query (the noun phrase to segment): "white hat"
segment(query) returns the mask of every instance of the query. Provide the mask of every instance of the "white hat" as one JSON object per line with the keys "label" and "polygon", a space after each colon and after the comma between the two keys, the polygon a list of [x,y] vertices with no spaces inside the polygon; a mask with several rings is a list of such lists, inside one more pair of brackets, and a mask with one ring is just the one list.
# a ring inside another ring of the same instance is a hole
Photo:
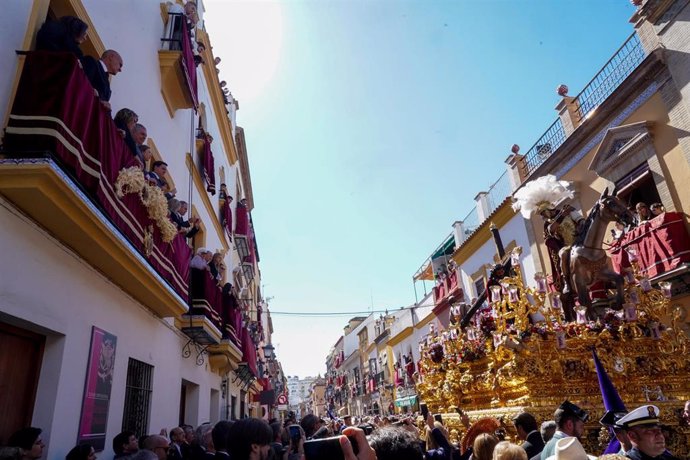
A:
{"label": "white hat", "polygon": [[197,255],[201,255],[206,253],[210,253],[211,251],[204,247],[202,247],[197,250]]}
{"label": "white hat", "polygon": [[597,457],[588,455],[577,438],[573,437],[565,437],[557,441],[554,450],[555,454],[547,458],[547,460],[596,460]]}
{"label": "white hat", "polygon": [[637,426],[648,425],[655,425],[659,424],[659,414],[660,412],[658,407],[653,405],[644,405],[631,411],[626,415],[615,422],[615,426],[626,429]]}

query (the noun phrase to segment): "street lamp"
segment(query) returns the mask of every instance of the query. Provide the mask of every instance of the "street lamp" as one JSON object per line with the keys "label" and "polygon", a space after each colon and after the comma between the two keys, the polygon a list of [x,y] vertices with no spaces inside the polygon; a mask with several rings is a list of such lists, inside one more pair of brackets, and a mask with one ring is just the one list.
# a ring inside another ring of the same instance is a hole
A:
{"label": "street lamp", "polygon": [[263,347],[264,356],[266,360],[270,360],[274,358],[274,347],[269,343]]}

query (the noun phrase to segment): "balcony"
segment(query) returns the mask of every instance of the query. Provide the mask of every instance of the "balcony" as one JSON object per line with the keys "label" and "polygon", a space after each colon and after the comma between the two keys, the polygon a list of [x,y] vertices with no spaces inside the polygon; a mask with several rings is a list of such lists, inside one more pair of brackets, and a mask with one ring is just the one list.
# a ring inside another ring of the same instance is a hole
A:
{"label": "balcony", "polygon": [[182,13],[167,13],[166,31],[162,39],[162,49],[158,51],[160,72],[161,72],[161,91],[167,108],[172,118],[176,110],[181,109],[196,108],[198,105],[196,64],[194,58],[193,45],[188,28],[187,21]]}
{"label": "balcony", "polygon": [[622,274],[631,264],[629,260],[628,249],[635,248],[638,259],[638,266],[642,275],[646,276],[653,282],[673,279],[673,295],[687,294],[690,290],[690,238],[686,228],[683,213],[667,212],[648,220],[616,241],[609,251],[614,269]]}
{"label": "balcony", "polygon": [[451,270],[451,272],[444,278],[442,282],[433,288],[434,301],[436,306],[433,311],[439,311],[444,309],[451,305],[453,302],[458,301],[464,298],[464,292],[459,282],[457,270]]}
{"label": "balcony", "polygon": [[[241,339],[236,332],[242,329],[242,319],[239,304],[229,286],[223,290],[207,270],[200,270],[191,268],[191,314],[205,317],[220,333],[222,339],[228,340],[237,347],[241,347]],[[221,340],[217,340],[214,344],[218,344]]]}
{"label": "balcony", "polygon": [[149,211],[136,193],[117,196],[116,185],[120,172],[135,165],[134,157],[118,133],[109,113],[103,109],[75,56],[60,53],[32,52],[27,55],[4,138],[4,160],[0,160],[0,192],[25,213],[103,274],[160,317],[175,317],[187,312],[189,265],[191,252],[182,236],[176,235],[169,242],[165,241],[163,223],[149,218]]}

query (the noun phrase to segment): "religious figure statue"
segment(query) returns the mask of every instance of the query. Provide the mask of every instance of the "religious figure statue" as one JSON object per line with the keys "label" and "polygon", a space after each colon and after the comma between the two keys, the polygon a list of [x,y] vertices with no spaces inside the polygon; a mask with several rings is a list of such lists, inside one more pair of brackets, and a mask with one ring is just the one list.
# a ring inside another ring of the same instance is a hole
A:
{"label": "religious figure statue", "polygon": [[569,256],[571,247],[580,239],[584,229],[585,218],[569,204],[565,204],[561,202],[573,198],[574,194],[568,182],[558,180],[552,175],[546,175],[529,182],[522,188],[516,192],[513,208],[520,211],[525,218],[529,218],[533,212],[538,213],[544,221],[544,236],[545,244],[548,250],[554,287],[560,294],[567,320],[573,320],[574,301],[569,283]]}

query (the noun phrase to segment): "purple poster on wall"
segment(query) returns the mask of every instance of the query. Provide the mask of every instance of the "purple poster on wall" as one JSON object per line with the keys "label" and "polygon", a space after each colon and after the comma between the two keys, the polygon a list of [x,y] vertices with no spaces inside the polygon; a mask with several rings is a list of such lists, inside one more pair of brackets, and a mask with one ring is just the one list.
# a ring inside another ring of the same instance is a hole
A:
{"label": "purple poster on wall", "polygon": [[104,447],[115,360],[115,354],[117,340],[116,336],[94,326],[92,332],[80,422],[77,443],[90,443],[96,451],[102,451]]}

